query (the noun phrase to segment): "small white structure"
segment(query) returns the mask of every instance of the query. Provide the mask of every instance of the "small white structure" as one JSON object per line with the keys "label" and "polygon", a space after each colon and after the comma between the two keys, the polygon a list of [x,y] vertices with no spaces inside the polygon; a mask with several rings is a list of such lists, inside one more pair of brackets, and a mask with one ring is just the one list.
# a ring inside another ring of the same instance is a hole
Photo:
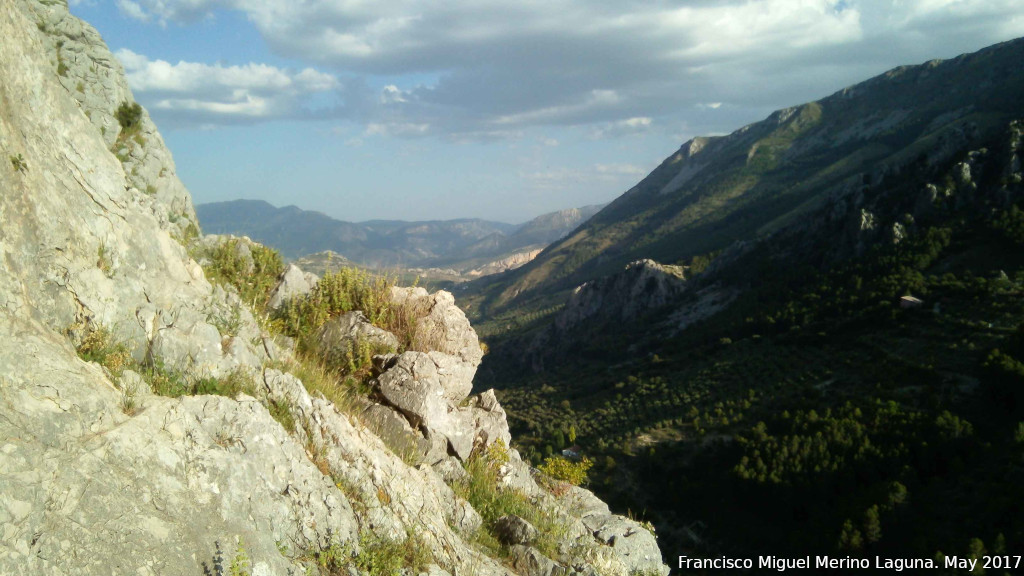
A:
{"label": "small white structure", "polygon": [[905,295],[900,298],[900,308],[907,309],[916,308],[921,306],[925,303],[922,300],[910,295]]}

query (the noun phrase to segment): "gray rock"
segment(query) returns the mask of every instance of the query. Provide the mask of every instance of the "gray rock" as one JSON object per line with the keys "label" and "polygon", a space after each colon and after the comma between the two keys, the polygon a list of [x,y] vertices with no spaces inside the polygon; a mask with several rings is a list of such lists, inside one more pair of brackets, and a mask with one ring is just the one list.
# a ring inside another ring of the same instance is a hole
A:
{"label": "gray rock", "polygon": [[497,440],[501,440],[508,447],[511,443],[511,437],[508,426],[506,413],[497,401],[492,390],[488,390],[480,395],[469,399],[467,405],[457,409],[449,415],[452,422],[448,436],[454,451],[460,459],[466,460],[477,445],[486,446]]}
{"label": "gray rock", "polygon": [[377,404],[368,402],[360,415],[366,425],[395,453],[411,464],[431,464],[441,461],[446,455],[447,442],[443,437],[436,434],[425,434],[411,428],[407,419],[393,409]]}
{"label": "gray rock", "polygon": [[471,537],[482,527],[483,520],[477,511],[466,501],[460,498],[456,500],[455,507],[451,520],[454,527],[464,536]]}
{"label": "gray rock", "polygon": [[394,366],[382,374],[378,379],[378,385],[381,393],[388,403],[402,412],[414,427],[424,427],[439,431],[448,431],[451,426],[448,414],[448,403],[438,377],[436,366],[428,354],[413,352],[407,352],[400,355]]}
{"label": "gray rock", "polygon": [[391,333],[372,325],[367,317],[360,311],[353,311],[331,318],[316,332],[315,339],[319,353],[329,364],[347,366],[351,359],[358,356],[362,347],[367,346],[371,351],[396,350],[399,344],[397,337]]}
{"label": "gray rock", "polygon": [[509,551],[510,562],[517,573],[523,576],[560,576],[565,573],[564,569],[545,556],[536,549],[528,546],[517,545],[511,547]]}
{"label": "gray rock", "polygon": [[589,518],[588,526],[597,526],[594,530],[594,537],[599,541],[609,546],[630,572],[652,572],[667,575],[669,571],[668,567],[662,564],[660,551],[655,538],[652,534],[637,523],[624,517],[612,515],[602,516],[594,515]]}
{"label": "gray rock", "polygon": [[462,311],[455,305],[453,296],[443,290],[430,295],[422,288],[396,288],[392,288],[392,298],[396,306],[410,310],[418,317],[415,334],[414,350],[429,350],[435,361],[449,399],[456,404],[466,397],[472,389],[472,380],[483,356],[478,337]]}
{"label": "gray rock", "polygon": [[299,267],[293,264],[288,264],[281,276],[277,285],[272,292],[268,303],[268,307],[275,310],[280,309],[287,300],[308,294],[320,279],[313,274],[303,272]]}
{"label": "gray rock", "polygon": [[535,527],[523,518],[515,515],[506,515],[497,519],[495,523],[496,536],[498,537],[499,541],[506,545],[526,545],[530,544],[538,537],[539,533]]}

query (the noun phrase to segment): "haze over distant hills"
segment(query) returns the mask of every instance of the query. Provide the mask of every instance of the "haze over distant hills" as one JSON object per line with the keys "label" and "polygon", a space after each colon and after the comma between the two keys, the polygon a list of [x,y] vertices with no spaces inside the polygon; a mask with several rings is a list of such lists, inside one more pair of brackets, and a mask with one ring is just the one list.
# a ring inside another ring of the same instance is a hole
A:
{"label": "haze over distant hills", "polygon": [[293,259],[321,252],[331,251],[359,264],[377,268],[400,267],[441,267],[468,272],[486,267],[496,261],[513,259],[521,264],[529,253],[531,258],[540,249],[566,235],[601,208],[597,205],[574,208],[546,214],[519,225],[475,219],[411,222],[387,220],[377,220],[355,223],[337,220],[319,212],[303,210],[295,206],[279,208],[260,200],[237,200],[197,205],[196,212],[205,233],[244,235],[278,249],[284,256]]}

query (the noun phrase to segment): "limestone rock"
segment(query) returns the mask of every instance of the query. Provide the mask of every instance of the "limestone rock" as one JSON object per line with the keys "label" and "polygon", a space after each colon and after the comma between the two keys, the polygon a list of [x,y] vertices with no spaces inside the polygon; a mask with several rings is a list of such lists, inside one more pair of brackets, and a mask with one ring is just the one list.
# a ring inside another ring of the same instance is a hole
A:
{"label": "limestone rock", "polygon": [[268,307],[275,310],[280,309],[287,300],[308,294],[320,279],[312,273],[305,273],[297,266],[289,263],[281,276],[278,284],[272,292],[268,303]]}
{"label": "limestone rock", "polygon": [[361,311],[352,311],[332,318],[320,327],[316,333],[315,338],[320,355],[331,364],[345,366],[360,350],[360,346],[367,346],[372,350],[388,349],[393,350],[398,348],[399,342],[395,335],[371,324],[368,318]]}
{"label": "limestone rock", "polygon": [[436,430],[448,430],[450,426],[447,401],[437,373],[437,367],[429,355],[416,352],[406,352],[399,356],[394,366],[382,374],[378,379],[378,384],[381,394],[388,403],[402,412],[414,427],[424,427]]}
{"label": "limestone rock", "polygon": [[577,288],[555,320],[556,329],[562,331],[571,330],[586,320],[593,319],[616,322],[636,317],[665,305],[682,293],[686,285],[682,267],[665,265],[646,259],[630,263],[621,273],[583,285]]}
{"label": "limestone rock", "polygon": [[555,564],[553,561],[545,556],[536,549],[531,547],[520,545],[515,545],[510,548],[509,553],[511,562],[514,569],[523,576],[560,576],[565,573],[563,569]]}
{"label": "limestone rock", "polygon": [[467,396],[472,388],[472,381],[483,355],[478,338],[465,315],[455,304],[453,296],[449,292],[439,291],[431,295],[422,287],[410,288],[394,287],[392,291],[392,298],[396,306],[417,311],[416,340],[417,349],[431,349],[451,400],[457,403]]}
{"label": "limestone rock", "polygon": [[631,573],[636,572],[654,572],[667,576],[669,569],[661,563],[661,554],[654,536],[635,522],[623,517],[610,514],[606,516],[596,515],[589,516],[589,525],[594,527],[593,536],[599,541],[611,547],[614,552]]}
{"label": "limestone rock", "polygon": [[212,559],[215,541],[228,542],[242,536],[252,564],[271,574],[302,574],[301,566],[279,552],[276,541],[307,549],[353,538],[357,524],[346,497],[311,464],[304,453],[258,402],[203,396],[174,399],[150,396],[137,416],[129,417],[119,409],[119,395],[95,366],[79,361],[63,340],[38,323],[17,319],[0,312],[0,336],[16,350],[33,350],[33,354],[0,354],[4,396],[11,402],[0,409],[0,437],[7,439],[0,454],[5,480],[0,487],[0,573],[95,574],[116,573],[185,575],[201,573],[201,562]]}
{"label": "limestone rock", "polygon": [[496,534],[498,538],[503,544],[510,545],[527,545],[531,543],[538,537],[539,533],[535,527],[523,518],[513,515],[507,515],[499,518],[495,521]]}
{"label": "limestone rock", "polygon": [[119,105],[134,102],[120,62],[108,50],[98,32],[90,25],[69,14],[65,4],[40,0],[29,0],[17,3],[32,22],[55,79],[93,127],[94,132],[102,136],[105,149],[113,148],[118,152],[128,184],[139,203],[148,207],[162,228],[172,231],[180,237],[190,225],[195,226],[197,221],[188,192],[177,176],[175,164],[158,131],[144,109],[137,130],[129,137],[122,137],[122,129],[115,115]]}

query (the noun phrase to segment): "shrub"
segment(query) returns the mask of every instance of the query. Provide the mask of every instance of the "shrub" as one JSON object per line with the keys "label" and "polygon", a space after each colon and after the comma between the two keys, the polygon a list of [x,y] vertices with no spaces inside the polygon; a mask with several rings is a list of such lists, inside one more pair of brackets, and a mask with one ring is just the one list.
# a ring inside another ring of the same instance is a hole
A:
{"label": "shrub", "polygon": [[578,486],[584,483],[588,480],[588,471],[593,467],[593,462],[587,458],[583,458],[579,461],[572,461],[559,456],[554,456],[545,459],[544,463],[539,468],[539,470],[553,479],[570,484],[574,486]]}
{"label": "shrub", "polygon": [[277,316],[278,323],[283,332],[302,341],[303,337],[307,336],[317,329],[333,316],[355,310],[362,311],[373,324],[380,326],[387,325],[394,311],[391,305],[390,290],[394,282],[386,278],[372,275],[365,271],[351,268],[342,268],[337,271],[325,274],[310,293],[302,297],[292,299],[286,302]]}
{"label": "shrub", "polygon": [[14,170],[20,173],[25,173],[29,170],[26,162],[21,154],[8,156]]}
{"label": "shrub", "polygon": [[377,534],[369,530],[361,530],[359,534],[359,553],[354,553],[352,544],[334,544],[316,554],[316,562],[327,574],[334,575],[348,574],[347,568],[355,568],[362,574],[373,576],[398,576],[406,572],[415,573],[424,572],[429,564],[433,563],[434,559],[429,549],[419,537],[408,534],[404,540],[391,539]]}
{"label": "shrub", "polygon": [[141,105],[136,102],[130,103],[126,101],[121,104],[115,112],[115,117],[120,125],[122,130],[122,134],[128,135],[133,134],[139,130],[141,126],[142,113],[143,111]]}
{"label": "shrub", "polygon": [[250,576],[251,563],[243,544],[242,540],[239,538],[236,544],[235,552],[226,567],[225,562],[224,552],[219,541],[215,542],[215,552],[211,563],[202,562],[203,576]]}
{"label": "shrub", "polygon": [[232,238],[218,245],[206,254],[210,262],[204,269],[208,279],[212,282],[234,286],[243,300],[253,305],[256,310],[265,306],[271,292],[284,268],[283,262],[278,252],[262,245],[254,244],[248,246],[251,257],[251,266],[242,249],[242,241]]}
{"label": "shrub", "polygon": [[352,268],[341,268],[336,271],[327,273],[309,294],[286,302],[275,318],[275,323],[282,332],[299,340],[300,348],[304,346],[303,342],[324,323],[333,316],[354,310],[362,311],[372,324],[397,335],[400,345],[400,351],[409,350],[426,351],[438,349],[444,335],[440,328],[434,327],[426,329],[417,322],[428,313],[425,300],[397,304],[392,300],[391,291],[397,281],[392,277],[372,274],[366,271]]}
{"label": "shrub", "polygon": [[533,545],[548,556],[555,554],[559,542],[569,529],[562,518],[532,502],[522,492],[499,484],[498,472],[508,461],[508,449],[501,440],[493,442],[486,450],[475,452],[466,464],[467,478],[452,487],[456,494],[468,501],[483,519],[483,533],[476,536],[478,542],[492,549],[500,549],[495,533],[495,525],[498,519],[506,515],[516,515],[528,521],[538,529],[539,535]]}
{"label": "shrub", "polygon": [[118,341],[110,330],[103,326],[96,326],[86,335],[77,349],[78,356],[86,361],[97,362],[106,369],[115,378],[119,377],[133,362],[130,352],[126,344]]}

